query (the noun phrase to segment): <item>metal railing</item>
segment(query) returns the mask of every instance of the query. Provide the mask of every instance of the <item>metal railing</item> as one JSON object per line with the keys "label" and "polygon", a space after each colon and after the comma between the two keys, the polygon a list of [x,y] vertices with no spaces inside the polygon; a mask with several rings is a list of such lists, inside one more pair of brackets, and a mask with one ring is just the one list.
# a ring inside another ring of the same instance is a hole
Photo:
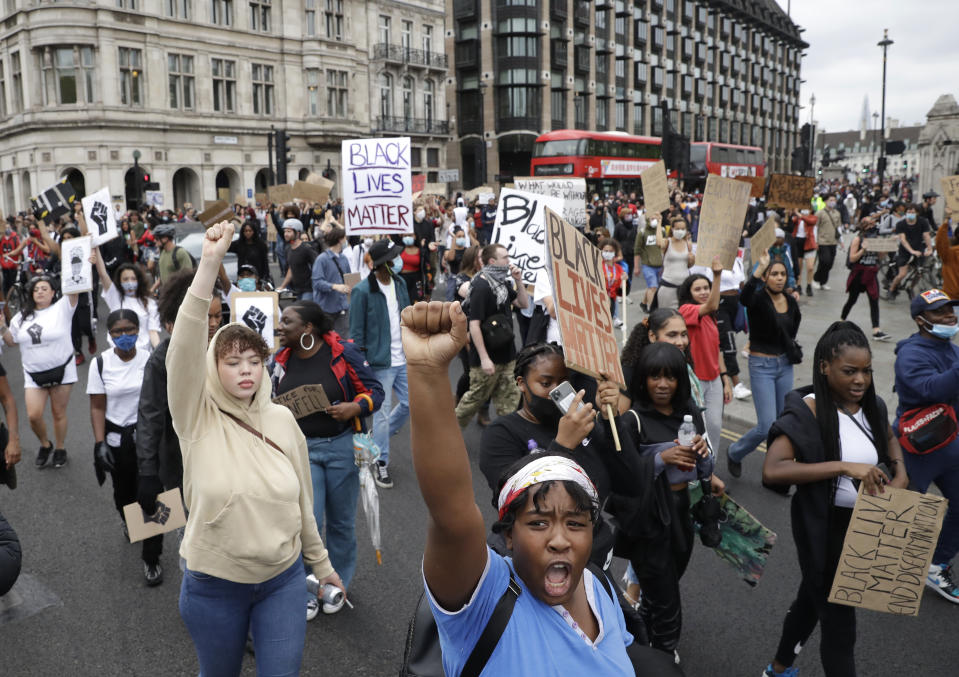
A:
{"label": "metal railing", "polygon": [[396,62],[435,68],[446,69],[448,62],[446,54],[408,47],[401,45],[385,43],[378,43],[374,45],[373,56],[374,60],[382,59]]}
{"label": "metal railing", "polygon": [[428,134],[445,135],[449,133],[449,121],[424,118],[408,118],[400,116],[379,116],[374,119],[373,132],[397,132],[421,134]]}

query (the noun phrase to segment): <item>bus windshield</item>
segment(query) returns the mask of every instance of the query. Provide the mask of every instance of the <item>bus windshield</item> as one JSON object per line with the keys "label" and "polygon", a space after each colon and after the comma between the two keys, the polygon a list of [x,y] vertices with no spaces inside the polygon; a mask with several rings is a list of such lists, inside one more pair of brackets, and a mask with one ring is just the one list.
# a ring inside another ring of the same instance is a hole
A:
{"label": "bus windshield", "polygon": [[585,139],[570,139],[566,140],[554,140],[536,143],[534,150],[534,157],[547,157],[570,156],[582,155],[585,147]]}

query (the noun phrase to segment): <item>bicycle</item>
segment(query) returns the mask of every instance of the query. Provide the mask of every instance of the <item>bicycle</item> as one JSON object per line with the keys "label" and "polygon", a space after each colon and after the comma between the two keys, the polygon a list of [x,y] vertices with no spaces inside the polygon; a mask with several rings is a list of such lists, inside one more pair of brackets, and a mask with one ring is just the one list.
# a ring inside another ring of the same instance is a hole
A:
{"label": "bicycle", "polygon": [[908,271],[900,283],[898,288],[905,291],[908,299],[912,299],[916,293],[920,293],[925,290],[940,286],[936,274],[936,258],[934,254],[929,256],[911,256],[907,264]]}
{"label": "bicycle", "polygon": [[6,293],[6,308],[8,321],[22,309],[23,303],[26,296],[26,286],[32,275],[30,271],[30,264],[33,261],[24,255],[18,263],[17,276],[14,283]]}

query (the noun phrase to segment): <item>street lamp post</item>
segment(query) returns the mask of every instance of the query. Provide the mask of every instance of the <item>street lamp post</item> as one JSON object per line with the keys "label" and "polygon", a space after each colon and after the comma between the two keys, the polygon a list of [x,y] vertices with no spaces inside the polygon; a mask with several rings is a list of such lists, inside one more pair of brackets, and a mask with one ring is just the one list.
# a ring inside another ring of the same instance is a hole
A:
{"label": "street lamp post", "polygon": [[810,144],[809,155],[810,155],[808,164],[813,172],[813,176],[816,176],[814,164],[815,154],[815,140],[816,134],[814,118],[814,107],[816,100],[814,93],[810,96]]}
{"label": "street lamp post", "polygon": [[873,143],[877,145],[874,150],[874,163],[878,150],[878,140],[877,138],[879,113],[874,111],[872,114],[873,122]]}
{"label": "street lamp post", "polygon": [[881,132],[879,141],[880,145],[880,156],[878,166],[879,190],[881,191],[883,186],[885,167],[885,125],[886,117],[885,113],[886,95],[887,50],[890,45],[895,44],[888,37],[888,29],[884,29],[884,38],[877,45],[883,48],[883,67],[881,117]]}

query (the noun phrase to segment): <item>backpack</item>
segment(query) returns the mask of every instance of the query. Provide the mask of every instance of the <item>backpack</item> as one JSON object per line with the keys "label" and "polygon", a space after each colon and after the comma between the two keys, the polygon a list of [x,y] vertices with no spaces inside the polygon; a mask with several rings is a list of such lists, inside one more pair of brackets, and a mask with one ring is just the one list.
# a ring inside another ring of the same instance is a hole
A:
{"label": "backpack", "polygon": [[180,270],[181,265],[177,256],[178,251],[186,251],[191,262],[191,265],[194,270],[197,268],[197,261],[189,251],[185,250],[177,244],[173,250],[172,254],[173,258],[173,268],[175,273]]}
{"label": "backpack", "polygon": [[[438,633],[433,615],[424,591],[419,598],[415,612],[410,621],[405,646],[403,663],[399,672],[399,677],[445,677]],[[508,623],[521,590],[511,570],[508,587],[498,601],[491,616],[460,673],[460,677],[478,677],[485,667]],[[683,677],[684,673],[674,662],[673,655],[634,641],[626,650],[638,674],[648,677]],[[612,585],[604,571],[591,561],[587,567],[615,603],[617,598]]]}

